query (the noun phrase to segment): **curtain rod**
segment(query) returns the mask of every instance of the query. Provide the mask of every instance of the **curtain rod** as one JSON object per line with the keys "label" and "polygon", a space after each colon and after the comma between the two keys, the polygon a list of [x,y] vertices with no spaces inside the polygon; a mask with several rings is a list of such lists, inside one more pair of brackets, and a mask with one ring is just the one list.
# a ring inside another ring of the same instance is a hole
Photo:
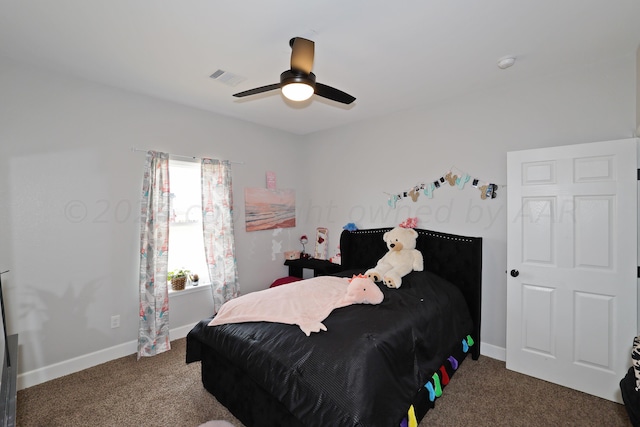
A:
{"label": "curtain rod", "polygon": [[[199,157],[193,156],[180,155],[176,154],[171,154],[169,153],[170,156],[176,158],[180,158],[192,160],[196,160],[200,158]],[[145,152],[145,153],[150,150],[139,149],[135,147],[131,147],[131,151],[134,152]],[[232,164],[235,164],[244,165],[244,162],[232,161],[228,161]]]}

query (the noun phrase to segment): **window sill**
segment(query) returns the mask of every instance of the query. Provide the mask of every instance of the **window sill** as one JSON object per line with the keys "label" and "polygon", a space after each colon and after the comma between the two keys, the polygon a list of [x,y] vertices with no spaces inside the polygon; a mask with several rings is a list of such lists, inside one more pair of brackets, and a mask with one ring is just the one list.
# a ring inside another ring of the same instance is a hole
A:
{"label": "window sill", "polygon": [[176,296],[189,294],[197,292],[204,290],[211,290],[211,283],[206,283],[208,284],[203,284],[196,286],[189,285],[185,287],[185,289],[177,291],[172,289],[170,283],[168,292],[170,298]]}

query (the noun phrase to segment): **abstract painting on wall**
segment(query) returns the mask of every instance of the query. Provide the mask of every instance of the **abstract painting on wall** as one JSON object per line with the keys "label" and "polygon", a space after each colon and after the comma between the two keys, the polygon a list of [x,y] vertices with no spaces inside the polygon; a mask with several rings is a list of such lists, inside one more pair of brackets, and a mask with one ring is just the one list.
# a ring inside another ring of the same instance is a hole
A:
{"label": "abstract painting on wall", "polygon": [[295,227],[296,223],[295,212],[295,190],[270,189],[260,188],[245,188],[245,220],[247,232],[270,229]]}

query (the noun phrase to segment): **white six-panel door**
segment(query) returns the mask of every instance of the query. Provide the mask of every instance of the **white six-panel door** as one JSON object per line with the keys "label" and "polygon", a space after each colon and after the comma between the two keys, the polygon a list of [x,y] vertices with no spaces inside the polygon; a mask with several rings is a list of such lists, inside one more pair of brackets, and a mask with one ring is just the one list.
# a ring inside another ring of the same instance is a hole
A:
{"label": "white six-panel door", "polygon": [[622,140],[529,150],[508,153],[507,360],[507,368],[611,400],[621,402],[619,383],[631,365],[631,346],[637,331],[637,139]]}

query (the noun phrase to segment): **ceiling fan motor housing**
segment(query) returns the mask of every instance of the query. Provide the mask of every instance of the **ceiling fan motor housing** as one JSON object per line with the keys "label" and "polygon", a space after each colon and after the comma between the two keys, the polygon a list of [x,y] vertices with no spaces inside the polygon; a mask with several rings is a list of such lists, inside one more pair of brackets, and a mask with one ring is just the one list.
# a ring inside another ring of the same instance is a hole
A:
{"label": "ceiling fan motor housing", "polygon": [[316,82],[316,78],[315,74],[311,73],[307,74],[303,72],[295,70],[288,70],[281,73],[280,77],[280,81],[281,87],[285,86],[292,83],[299,83],[306,84],[310,86],[315,89]]}

